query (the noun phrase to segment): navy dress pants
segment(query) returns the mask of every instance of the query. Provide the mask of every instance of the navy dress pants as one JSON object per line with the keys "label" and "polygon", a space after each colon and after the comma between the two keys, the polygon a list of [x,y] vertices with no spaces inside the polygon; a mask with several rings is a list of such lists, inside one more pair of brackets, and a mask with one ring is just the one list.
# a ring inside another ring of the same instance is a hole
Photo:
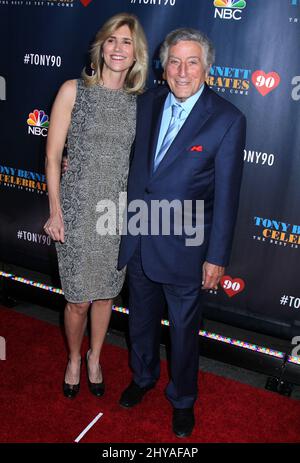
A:
{"label": "navy dress pants", "polygon": [[129,289],[129,331],[131,343],[131,349],[130,360],[134,375],[133,379],[141,387],[152,385],[158,380],[160,373],[160,344],[161,320],[164,314],[165,302],[167,302],[168,314],[170,325],[171,350],[170,381],[166,389],[167,397],[175,408],[188,408],[192,407],[197,397],[197,386],[199,351],[199,333],[202,309],[201,302],[201,280],[198,287],[175,284],[167,284],[156,282],[148,278],[143,269],[139,244],[134,254],[127,265],[127,270]]}

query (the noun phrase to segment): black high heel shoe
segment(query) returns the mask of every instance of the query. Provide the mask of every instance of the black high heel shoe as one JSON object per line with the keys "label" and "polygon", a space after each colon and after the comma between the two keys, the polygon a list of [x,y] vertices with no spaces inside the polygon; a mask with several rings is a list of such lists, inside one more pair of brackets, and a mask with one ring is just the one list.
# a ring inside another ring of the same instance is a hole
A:
{"label": "black high heel shoe", "polygon": [[88,365],[88,360],[90,349],[86,354],[86,359],[85,357],[86,362],[86,366],[87,378],[88,386],[91,393],[97,397],[102,397],[105,391],[105,386],[103,378],[101,383],[95,383],[91,382],[89,378]]}
{"label": "black high heel shoe", "polygon": [[[63,384],[63,392],[64,396],[70,399],[72,399],[76,397],[79,391],[80,387],[80,379],[78,384],[69,384],[64,381]],[[81,369],[81,363],[80,365],[80,371]],[[81,371],[80,372],[81,374]]]}

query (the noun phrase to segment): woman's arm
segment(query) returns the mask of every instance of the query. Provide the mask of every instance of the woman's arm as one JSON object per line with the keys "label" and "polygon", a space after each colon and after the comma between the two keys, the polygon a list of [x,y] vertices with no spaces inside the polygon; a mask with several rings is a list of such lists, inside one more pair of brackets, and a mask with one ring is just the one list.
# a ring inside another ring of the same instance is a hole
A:
{"label": "woman's arm", "polygon": [[63,150],[71,120],[71,113],[75,102],[76,94],[76,80],[69,80],[62,85],[58,93],[53,105],[50,117],[50,124],[48,134],[46,149],[46,156],[45,167],[48,191],[50,216],[44,227],[45,231],[54,240],[64,242],[64,227],[60,201],[60,189],[61,163]]}

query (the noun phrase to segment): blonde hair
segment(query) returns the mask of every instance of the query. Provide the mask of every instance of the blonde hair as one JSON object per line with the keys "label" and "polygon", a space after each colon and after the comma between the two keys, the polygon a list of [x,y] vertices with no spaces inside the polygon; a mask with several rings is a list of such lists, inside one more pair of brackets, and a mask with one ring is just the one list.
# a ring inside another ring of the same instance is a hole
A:
{"label": "blonde hair", "polygon": [[116,30],[124,25],[127,25],[131,31],[135,56],[135,60],[132,66],[127,73],[124,84],[124,90],[133,94],[139,94],[143,92],[146,80],[148,68],[148,50],[146,38],[143,30],[136,16],[128,13],[119,13],[108,19],[98,32],[97,32],[95,40],[92,45],[90,53],[91,59],[91,66],[93,70],[93,75],[88,75],[85,68],[82,73],[83,78],[86,86],[98,85],[102,78],[102,72],[104,61],[102,54],[103,45],[107,38],[111,36]]}

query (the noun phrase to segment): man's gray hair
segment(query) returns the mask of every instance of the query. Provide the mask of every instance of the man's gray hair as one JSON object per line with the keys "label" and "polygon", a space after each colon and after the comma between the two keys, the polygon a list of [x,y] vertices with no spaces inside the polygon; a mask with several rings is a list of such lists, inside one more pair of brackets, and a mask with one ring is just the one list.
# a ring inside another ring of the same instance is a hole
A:
{"label": "man's gray hair", "polygon": [[203,64],[207,73],[214,62],[215,58],[215,50],[213,45],[209,38],[205,34],[201,32],[196,29],[190,28],[180,28],[170,32],[166,37],[160,49],[160,58],[163,69],[165,69],[167,63],[169,52],[170,47],[175,45],[181,41],[194,41],[198,43],[202,46],[203,52]]}

